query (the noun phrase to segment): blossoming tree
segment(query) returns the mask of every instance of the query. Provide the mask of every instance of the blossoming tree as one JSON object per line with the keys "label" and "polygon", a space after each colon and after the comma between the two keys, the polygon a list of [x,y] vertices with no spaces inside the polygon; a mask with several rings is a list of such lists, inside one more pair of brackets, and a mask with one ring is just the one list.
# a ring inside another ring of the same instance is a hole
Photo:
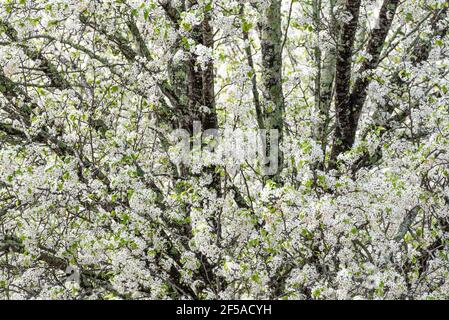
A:
{"label": "blossoming tree", "polygon": [[[55,299],[354,299],[440,299],[449,297],[449,152],[449,44],[449,0],[96,0],[0,0],[0,299],[50,298]],[[263,160],[244,156],[249,144],[240,139],[215,139],[226,131],[254,133],[262,142]],[[179,161],[180,149],[172,134],[178,129],[187,133],[188,161]],[[275,171],[266,173],[266,165],[274,165]],[[228,149],[227,156],[214,151]]]}

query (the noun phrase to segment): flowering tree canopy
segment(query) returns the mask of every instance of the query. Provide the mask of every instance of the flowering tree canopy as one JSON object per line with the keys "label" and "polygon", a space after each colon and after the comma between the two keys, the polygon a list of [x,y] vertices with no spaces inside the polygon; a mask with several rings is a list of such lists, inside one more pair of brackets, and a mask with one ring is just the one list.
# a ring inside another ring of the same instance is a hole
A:
{"label": "flowering tree canopy", "polygon": [[0,0],[0,299],[8,299],[388,299],[449,299],[449,0]]}

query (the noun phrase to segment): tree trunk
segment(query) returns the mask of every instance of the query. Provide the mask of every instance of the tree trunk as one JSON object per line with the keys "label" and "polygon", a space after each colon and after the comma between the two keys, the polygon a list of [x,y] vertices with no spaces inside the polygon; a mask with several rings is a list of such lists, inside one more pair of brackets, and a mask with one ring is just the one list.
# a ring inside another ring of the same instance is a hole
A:
{"label": "tree trunk", "polygon": [[[279,139],[278,146],[271,146],[269,141],[267,144],[267,154],[270,154],[272,148],[278,148],[277,166],[277,169],[274,175],[275,180],[279,180],[279,175],[282,169],[283,163],[283,156],[279,147],[283,139],[283,129],[284,99],[282,85],[282,44],[281,13],[281,0],[271,0],[269,6],[262,12],[262,20],[259,24],[262,56],[262,79],[264,115],[263,116],[265,129],[270,130],[277,130]],[[268,137],[267,141],[271,140]]]}

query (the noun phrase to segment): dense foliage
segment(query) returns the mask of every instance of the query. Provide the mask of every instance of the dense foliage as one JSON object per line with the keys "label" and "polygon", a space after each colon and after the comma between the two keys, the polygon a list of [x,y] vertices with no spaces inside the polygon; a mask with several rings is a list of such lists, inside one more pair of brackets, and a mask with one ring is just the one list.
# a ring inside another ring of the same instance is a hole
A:
{"label": "dense foliage", "polygon": [[[247,299],[449,299],[449,100],[449,0],[0,0],[0,299]],[[276,133],[276,139],[265,144],[269,151],[281,150],[267,162],[254,156],[252,144],[239,140],[245,132],[257,137],[272,137],[261,129]],[[233,131],[235,139],[195,141],[202,132],[217,128],[218,135]],[[173,135],[181,130],[190,136],[187,146],[196,146],[186,155]],[[201,146],[212,141],[221,153]],[[275,171],[266,173],[266,165],[275,164]]]}

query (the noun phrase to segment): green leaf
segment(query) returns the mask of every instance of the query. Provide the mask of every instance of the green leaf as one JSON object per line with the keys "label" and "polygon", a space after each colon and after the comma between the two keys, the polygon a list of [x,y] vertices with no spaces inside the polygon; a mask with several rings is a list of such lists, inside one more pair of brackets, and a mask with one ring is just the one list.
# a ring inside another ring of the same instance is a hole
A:
{"label": "green leaf", "polygon": [[253,25],[252,23],[247,21],[243,21],[242,26],[242,28],[243,32],[247,32],[252,29]]}

